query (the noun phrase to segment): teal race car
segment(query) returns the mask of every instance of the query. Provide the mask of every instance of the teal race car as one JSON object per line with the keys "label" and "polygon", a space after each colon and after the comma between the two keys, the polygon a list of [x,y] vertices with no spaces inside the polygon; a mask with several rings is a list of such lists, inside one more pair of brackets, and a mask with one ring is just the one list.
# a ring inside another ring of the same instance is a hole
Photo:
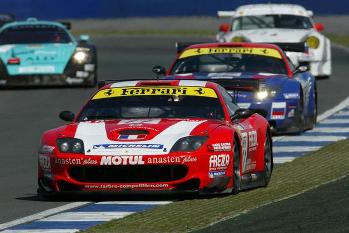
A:
{"label": "teal race car", "polygon": [[34,18],[30,18],[25,21],[18,21],[7,23],[0,28],[0,86],[23,86],[32,85],[36,86],[45,85],[64,85],[95,86],[97,82],[97,50],[95,46],[89,43],[89,36],[85,35],[81,35],[79,40],[75,39],[68,30],[72,27],[69,22],[65,22],[42,21]]}

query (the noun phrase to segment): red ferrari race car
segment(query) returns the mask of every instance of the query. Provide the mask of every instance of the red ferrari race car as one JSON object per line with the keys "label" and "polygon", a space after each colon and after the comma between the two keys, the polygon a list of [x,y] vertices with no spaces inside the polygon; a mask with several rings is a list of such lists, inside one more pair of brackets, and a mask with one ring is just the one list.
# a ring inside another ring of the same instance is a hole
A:
{"label": "red ferrari race car", "polygon": [[187,80],[146,80],[141,81],[128,81],[109,83],[98,90],[76,116],[70,111],[62,111],[59,118],[71,122],[66,125],[44,132],[41,141],[38,158],[38,192],[46,194],[68,191],[192,191],[204,193],[226,192],[231,191],[235,193],[242,189],[268,185],[271,176],[273,165],[271,132],[267,121],[252,110],[239,109],[225,89],[215,83],[203,81]]}

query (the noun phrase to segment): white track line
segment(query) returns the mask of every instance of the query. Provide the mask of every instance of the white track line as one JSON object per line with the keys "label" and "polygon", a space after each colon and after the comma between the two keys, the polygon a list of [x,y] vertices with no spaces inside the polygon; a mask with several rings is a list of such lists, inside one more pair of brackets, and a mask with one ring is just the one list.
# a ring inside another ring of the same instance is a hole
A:
{"label": "white track line", "polygon": [[114,212],[108,211],[104,211],[106,212],[66,212],[55,215],[39,220],[40,222],[55,221],[74,221],[78,222],[87,221],[109,221],[113,219],[119,219],[131,214],[136,213],[134,212],[122,212],[112,211]]}
{"label": "white track line", "polygon": [[291,136],[286,138],[288,139],[284,141],[291,142],[325,142],[327,141],[334,142],[345,139],[348,137],[340,136]]}
{"label": "white track line", "polygon": [[349,133],[349,128],[335,127],[317,127],[319,128],[315,128],[309,132],[314,132],[319,133],[317,132],[333,133]]}
{"label": "white track line", "polygon": [[326,119],[320,122],[323,124],[344,124],[349,123],[349,119]]}
{"label": "white track line", "polygon": [[97,204],[100,205],[107,204],[140,204],[157,205],[163,205],[168,204],[173,202],[170,201],[107,201],[103,202],[98,202],[93,204]]}
{"label": "white track line", "polygon": [[320,115],[318,116],[317,121],[319,122],[327,118],[335,113],[340,111],[345,108],[349,106],[349,97],[348,97],[342,101],[337,105],[331,109],[330,109],[326,111]]}
{"label": "white track line", "polygon": [[26,229],[24,230],[7,230],[0,232],[3,233],[72,233],[77,232],[80,230],[78,229],[43,229],[37,230],[39,229],[34,229],[30,230]]}
{"label": "white track line", "polygon": [[65,211],[86,205],[92,203],[90,202],[76,202],[68,204],[62,206],[51,209],[45,211],[15,220],[11,221],[6,223],[0,224],[0,230],[1,230],[12,227],[18,225],[36,220],[42,219],[49,216]]}
{"label": "white track line", "polygon": [[306,152],[313,151],[317,150],[321,148],[321,146],[278,146],[274,148],[273,149],[273,153],[288,152]]}
{"label": "white track line", "polygon": [[274,164],[279,164],[293,161],[293,160],[297,158],[295,157],[274,157],[273,160]]}

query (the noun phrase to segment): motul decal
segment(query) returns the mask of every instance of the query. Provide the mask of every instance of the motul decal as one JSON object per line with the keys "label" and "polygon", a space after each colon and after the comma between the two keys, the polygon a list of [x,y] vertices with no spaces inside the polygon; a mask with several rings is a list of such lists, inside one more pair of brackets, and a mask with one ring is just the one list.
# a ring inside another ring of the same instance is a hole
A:
{"label": "motul decal", "polygon": [[144,156],[102,156],[100,163],[100,165],[142,165],[144,164],[143,157]]}

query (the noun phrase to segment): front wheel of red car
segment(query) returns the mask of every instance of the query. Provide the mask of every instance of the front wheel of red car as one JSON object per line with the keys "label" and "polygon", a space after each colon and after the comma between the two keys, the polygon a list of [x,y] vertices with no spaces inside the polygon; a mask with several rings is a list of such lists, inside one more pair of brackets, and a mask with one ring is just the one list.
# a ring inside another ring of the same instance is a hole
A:
{"label": "front wheel of red car", "polygon": [[238,194],[239,190],[240,191],[241,182],[241,178],[240,159],[240,151],[239,149],[237,140],[234,140],[234,146],[233,150],[234,154],[233,161],[233,187],[232,194]]}
{"label": "front wheel of red car", "polygon": [[271,176],[273,168],[273,163],[272,150],[271,139],[269,133],[267,133],[266,136],[264,148],[264,165],[263,180],[263,184],[262,186],[266,187],[269,183]]}

